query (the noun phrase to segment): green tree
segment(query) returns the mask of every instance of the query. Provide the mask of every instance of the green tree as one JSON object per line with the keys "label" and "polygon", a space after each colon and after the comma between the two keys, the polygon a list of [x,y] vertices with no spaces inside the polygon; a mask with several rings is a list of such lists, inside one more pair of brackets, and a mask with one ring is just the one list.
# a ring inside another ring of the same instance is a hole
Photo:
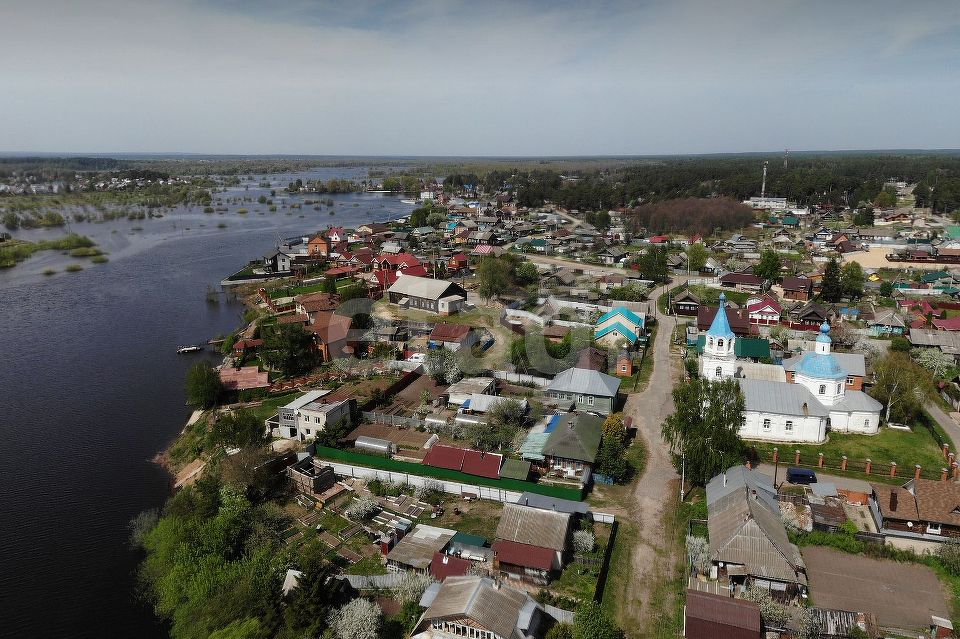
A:
{"label": "green tree", "polygon": [[863,270],[859,263],[855,262],[849,262],[844,264],[841,270],[841,288],[844,295],[852,299],[858,298],[862,296],[865,283],[865,275]]}
{"label": "green tree", "polygon": [[337,292],[337,288],[336,279],[333,277],[325,277],[321,283],[320,291],[326,293],[333,294]]}
{"label": "green tree", "polygon": [[830,258],[825,268],[824,275],[821,286],[821,297],[828,302],[835,302],[841,299],[843,292],[841,273],[840,266],[835,258]]}
{"label": "green tree", "polygon": [[506,291],[510,285],[511,279],[511,266],[507,261],[496,257],[486,257],[480,263],[476,270],[476,275],[479,282],[477,291],[483,299],[494,299]]}
{"label": "green tree", "polygon": [[493,403],[486,416],[487,423],[466,428],[466,435],[477,449],[487,451],[501,450],[509,446],[526,421],[526,410],[521,402],[513,399],[503,399]]}
{"label": "green tree", "polygon": [[242,448],[265,442],[265,429],[263,421],[254,413],[250,410],[241,408],[221,415],[213,425],[210,432],[211,442],[217,445],[229,447]]}
{"label": "green tree", "polygon": [[287,375],[297,375],[310,371],[316,364],[318,359],[312,335],[300,324],[287,324],[273,327],[266,335],[260,357],[271,366]]}
{"label": "green tree", "polygon": [[517,265],[514,271],[514,279],[517,284],[521,286],[527,286],[539,282],[539,272],[536,267],[536,265],[528,261],[524,261]]}
{"label": "green tree", "polygon": [[572,639],[623,639],[624,633],[604,612],[598,602],[590,600],[580,605],[576,610],[572,630]]}
{"label": "green tree", "polygon": [[573,626],[570,624],[561,622],[554,625],[550,629],[545,635],[545,639],[573,639]]}
{"label": "green tree", "polygon": [[595,461],[595,469],[597,473],[609,477],[614,481],[618,483],[626,479],[629,474],[630,468],[625,456],[626,447],[622,437],[605,433],[602,437]]}
{"label": "green tree", "polygon": [[904,337],[900,336],[896,336],[892,338],[890,345],[890,351],[894,352],[909,353],[912,347],[910,341]]}
{"label": "green tree", "polygon": [[668,252],[667,247],[651,246],[645,251],[637,255],[633,262],[641,278],[650,280],[658,283],[666,280],[668,272],[667,260]]}
{"label": "green tree", "polygon": [[907,353],[892,351],[876,362],[874,366],[875,383],[869,392],[873,397],[885,405],[884,419],[888,424],[892,417],[899,422],[911,422],[922,410],[923,403],[933,394],[933,386],[930,374],[911,359]]}
{"label": "green tree", "polygon": [[885,298],[888,298],[892,296],[894,288],[893,283],[888,281],[883,281],[880,286],[880,295]]}
{"label": "green tree", "polygon": [[445,211],[433,209],[426,218],[425,225],[437,228],[446,223],[448,216]]}
{"label": "green tree", "polygon": [[710,255],[708,249],[702,244],[698,242],[689,246],[687,250],[688,265],[691,272],[698,272],[705,267]]}
{"label": "green tree", "polygon": [[875,216],[873,207],[863,207],[858,210],[854,217],[854,225],[861,227],[872,227],[875,222]]}
{"label": "green tree", "polygon": [[218,372],[212,368],[209,362],[201,361],[194,364],[188,372],[186,382],[187,402],[196,408],[207,409],[213,407],[217,402],[223,391],[222,383]]}
{"label": "green tree", "polygon": [[675,466],[680,472],[684,458],[686,477],[691,484],[701,486],[727,467],[738,462],[743,450],[743,445],[738,433],[743,420],[744,398],[735,379],[716,381],[697,378],[680,383],[673,391],[675,412],[667,418],[662,427],[662,435],[669,445]]}
{"label": "green tree", "polygon": [[766,249],[761,252],[761,257],[759,262],[754,268],[754,274],[759,277],[772,282],[778,281],[781,275],[782,264],[782,260],[779,254],[772,249]]}

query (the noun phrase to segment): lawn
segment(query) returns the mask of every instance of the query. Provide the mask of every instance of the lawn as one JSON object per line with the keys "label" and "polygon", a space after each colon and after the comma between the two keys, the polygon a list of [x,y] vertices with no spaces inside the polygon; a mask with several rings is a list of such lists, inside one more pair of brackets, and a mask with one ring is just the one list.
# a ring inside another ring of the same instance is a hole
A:
{"label": "lawn", "polygon": [[301,394],[298,390],[293,392],[280,395],[272,396],[264,400],[260,405],[250,407],[249,410],[255,414],[259,419],[264,420],[268,419],[278,412],[278,408],[290,402]]}
{"label": "lawn", "polygon": [[794,461],[794,451],[801,450],[801,465],[818,466],[818,453],[824,453],[825,463],[833,472],[838,472],[842,455],[848,456],[848,469],[852,471],[862,471],[866,459],[871,459],[875,465],[888,465],[892,460],[898,463],[898,475],[902,478],[912,478],[915,464],[921,464],[925,476],[939,478],[940,469],[946,464],[941,449],[929,431],[922,424],[916,424],[911,433],[883,427],[877,435],[850,435],[831,433],[827,443],[820,445],[805,445],[746,442],[756,450],[762,461],[772,462],[773,447],[779,447],[781,463],[793,465]]}
{"label": "lawn", "polygon": [[[429,514],[425,515],[424,522],[435,526],[449,528],[468,534],[481,536],[493,541],[499,521],[503,507],[502,503],[485,500],[475,500],[471,502],[466,502],[460,499],[445,500],[444,507],[444,514],[436,519],[429,519]],[[459,508],[460,515],[454,513],[454,508]]]}

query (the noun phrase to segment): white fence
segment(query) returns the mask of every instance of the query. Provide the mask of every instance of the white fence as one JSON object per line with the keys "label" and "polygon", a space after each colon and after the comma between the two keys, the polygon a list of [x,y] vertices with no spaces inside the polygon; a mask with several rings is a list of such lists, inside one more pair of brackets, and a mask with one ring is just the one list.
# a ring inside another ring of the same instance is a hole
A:
{"label": "white fence", "polygon": [[319,460],[326,466],[332,467],[337,475],[368,480],[378,479],[389,483],[419,486],[429,485],[434,486],[440,485],[445,493],[457,495],[469,494],[484,499],[506,503],[515,503],[521,498],[521,492],[507,490],[485,486],[474,485],[429,477],[424,477],[414,474],[376,469],[328,460]]}
{"label": "white fence", "polygon": [[588,511],[588,515],[594,522],[608,524],[613,524],[615,521],[615,517],[613,514],[594,512],[596,511]]}
{"label": "white fence", "polygon": [[550,386],[551,380],[541,377],[526,374],[514,373],[506,371],[495,370],[491,372],[495,378],[508,382],[517,383],[530,383],[535,384],[542,389]]}

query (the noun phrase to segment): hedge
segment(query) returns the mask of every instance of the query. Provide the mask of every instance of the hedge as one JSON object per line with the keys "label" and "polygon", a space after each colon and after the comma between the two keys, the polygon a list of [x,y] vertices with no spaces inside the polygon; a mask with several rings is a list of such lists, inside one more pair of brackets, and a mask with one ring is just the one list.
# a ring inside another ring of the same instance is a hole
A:
{"label": "hedge", "polygon": [[344,450],[320,446],[315,447],[315,455],[320,458],[387,471],[405,473],[470,484],[486,486],[504,490],[534,493],[566,500],[579,501],[583,499],[582,491],[574,489],[544,485],[526,481],[505,478],[493,479],[469,474],[458,471],[424,465]]}

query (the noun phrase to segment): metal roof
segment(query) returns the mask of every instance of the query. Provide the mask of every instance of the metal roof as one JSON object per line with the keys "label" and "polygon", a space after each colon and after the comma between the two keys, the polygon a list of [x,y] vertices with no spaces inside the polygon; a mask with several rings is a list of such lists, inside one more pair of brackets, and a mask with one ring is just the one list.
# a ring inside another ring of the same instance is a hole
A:
{"label": "metal roof", "polygon": [[718,312],[715,315],[707,334],[714,337],[726,338],[733,337],[734,335],[725,311],[726,307],[726,297],[724,293],[720,293]]}
{"label": "metal roof", "polygon": [[782,582],[806,584],[804,563],[797,548],[790,543],[778,509],[773,512],[758,495],[754,496],[749,488],[744,487],[720,498],[708,507],[708,523],[710,551],[714,560],[744,566],[746,573],[752,576]]}
{"label": "metal roof", "polygon": [[563,416],[558,424],[550,434],[542,450],[544,455],[593,463],[596,457],[602,433],[603,420],[599,417],[593,415],[578,413],[572,413]]}
{"label": "metal roof", "polygon": [[424,620],[469,618],[478,626],[501,637],[512,639],[523,639],[532,624],[537,610],[543,610],[528,594],[504,585],[499,585],[491,579],[471,576],[452,576],[446,578],[436,591],[429,606],[421,618],[421,624]]}
{"label": "metal roof", "polygon": [[589,510],[589,505],[585,502],[572,501],[529,492],[524,492],[516,503],[540,509],[572,514],[586,514]]}
{"label": "metal roof", "polygon": [[499,539],[548,548],[557,551],[565,551],[567,544],[567,539],[570,523],[570,514],[509,503],[504,505],[503,511],[496,532],[496,537]]}
{"label": "metal roof", "polygon": [[831,411],[864,412],[875,412],[879,413],[883,407],[880,402],[861,391],[856,391],[846,390],[843,399],[833,405]]}
{"label": "metal roof", "polygon": [[739,384],[745,399],[745,410],[767,413],[803,416],[810,415],[825,417],[829,416],[829,410],[815,398],[813,394],[804,385],[749,379],[739,379]]}
{"label": "metal roof", "polygon": [[462,290],[457,284],[448,281],[422,277],[411,275],[402,275],[388,290],[388,292],[415,297],[437,300],[445,296],[452,287]]}
{"label": "metal roof", "polygon": [[588,394],[598,396],[615,397],[619,389],[620,382],[618,378],[596,371],[582,368],[572,368],[559,373],[552,381],[548,388],[549,391],[579,394]]}
{"label": "metal roof", "polygon": [[770,509],[774,510],[779,507],[776,498],[776,491],[771,477],[754,469],[750,469],[743,465],[736,465],[712,478],[706,486],[706,501],[709,506],[725,496],[744,488],[755,491]]}
{"label": "metal roof", "polygon": [[430,564],[435,553],[443,550],[458,531],[419,524],[408,534],[402,538],[387,556],[388,560],[418,569],[426,569]]}

